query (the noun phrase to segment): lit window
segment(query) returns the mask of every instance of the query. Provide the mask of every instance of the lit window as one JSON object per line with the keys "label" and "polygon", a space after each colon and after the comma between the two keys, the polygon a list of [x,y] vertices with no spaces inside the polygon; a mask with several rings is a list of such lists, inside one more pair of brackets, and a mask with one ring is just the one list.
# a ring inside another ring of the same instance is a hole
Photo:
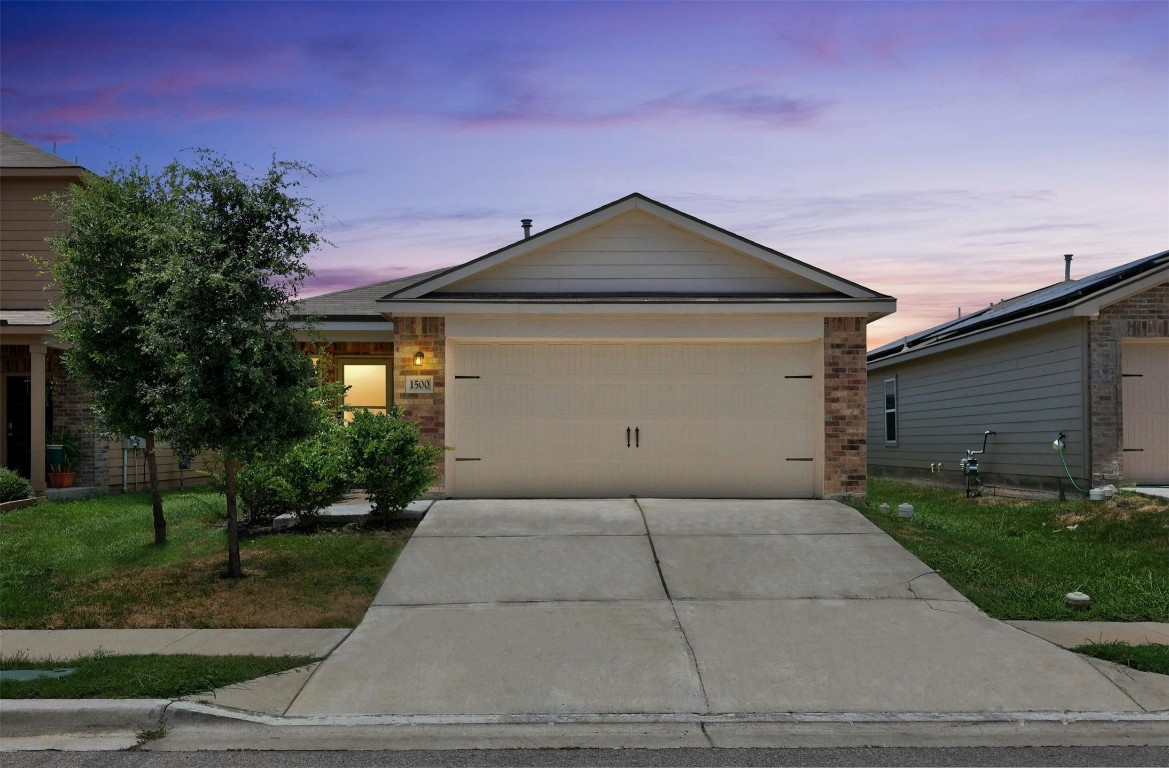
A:
{"label": "lit window", "polygon": [[342,380],[348,388],[344,396],[345,420],[351,420],[353,409],[362,409],[379,413],[386,413],[388,404],[388,366],[387,362],[369,363],[342,362]]}

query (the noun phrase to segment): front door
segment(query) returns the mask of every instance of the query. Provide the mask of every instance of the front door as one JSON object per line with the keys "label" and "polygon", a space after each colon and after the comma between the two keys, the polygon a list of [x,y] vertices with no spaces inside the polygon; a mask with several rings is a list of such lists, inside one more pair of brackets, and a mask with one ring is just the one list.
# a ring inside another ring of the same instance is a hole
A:
{"label": "front door", "polygon": [[31,379],[27,376],[6,376],[5,387],[3,421],[5,428],[5,466],[27,478],[31,478]]}

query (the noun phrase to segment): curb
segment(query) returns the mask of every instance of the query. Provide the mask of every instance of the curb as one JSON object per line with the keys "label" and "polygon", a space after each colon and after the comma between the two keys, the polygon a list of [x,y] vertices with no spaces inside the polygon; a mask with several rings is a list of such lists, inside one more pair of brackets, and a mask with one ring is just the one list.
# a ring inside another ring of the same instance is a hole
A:
{"label": "curb", "polygon": [[101,699],[83,700],[61,699],[0,699],[0,732],[5,737],[42,736],[52,734],[73,734],[109,731],[151,731],[161,727],[167,709],[173,702],[168,699]]}
{"label": "curb", "polygon": [[272,716],[181,700],[54,700],[0,700],[3,738],[93,736],[116,732],[140,735],[167,727],[166,737],[143,746],[150,751],[240,749],[422,749],[758,747],[887,746],[1169,746],[1169,712],[838,712],[583,714]]}
{"label": "curb", "polygon": [[310,749],[393,750],[624,748],[655,749],[684,748],[877,747],[1169,746],[1169,713],[1125,712],[1018,712],[980,713],[832,712],[726,713],[437,715],[269,716],[187,701],[174,703],[167,711],[168,737],[144,746],[149,751],[235,749],[302,750]]}

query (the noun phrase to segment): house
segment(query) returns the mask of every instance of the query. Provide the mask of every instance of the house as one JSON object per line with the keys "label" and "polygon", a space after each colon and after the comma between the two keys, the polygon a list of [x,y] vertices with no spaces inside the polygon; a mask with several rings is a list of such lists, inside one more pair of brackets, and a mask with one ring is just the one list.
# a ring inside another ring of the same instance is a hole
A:
{"label": "house", "polygon": [[350,386],[346,404],[377,409],[395,401],[430,441],[449,446],[436,490],[450,497],[606,497],[619,496],[835,498],[866,493],[864,354],[867,323],[894,311],[896,300],[806,264],[639,194],[632,194],[534,235],[524,219],[524,238],[457,267],[302,300],[299,313],[318,318],[317,331],[337,376]]}
{"label": "house", "polygon": [[[1091,485],[1131,483],[1169,484],[1169,250],[1076,280],[1070,279],[1070,255],[1063,282],[1001,302],[882,347],[868,353],[869,467],[870,474],[919,479],[939,476],[961,478],[959,464],[967,449],[981,449],[985,431],[991,431],[985,454],[979,456],[982,481],[1005,488],[1056,491]],[[1063,454],[1052,446],[1062,436]]]}
{"label": "house", "polygon": [[[82,183],[88,172],[84,168],[5,133],[0,133],[0,421],[6,428],[0,444],[0,463],[28,477],[39,493],[46,488],[46,436],[65,427],[77,437],[80,454],[75,484],[95,491],[114,490],[145,487],[145,460],[140,450],[124,450],[121,437],[112,440],[95,430],[88,394],[65,374],[49,305],[56,296],[48,275],[27,256],[48,259],[53,255],[44,239],[58,228],[52,206],[43,196],[66,192],[72,184]],[[175,487],[185,478],[174,455],[164,447],[157,453],[163,487]]]}

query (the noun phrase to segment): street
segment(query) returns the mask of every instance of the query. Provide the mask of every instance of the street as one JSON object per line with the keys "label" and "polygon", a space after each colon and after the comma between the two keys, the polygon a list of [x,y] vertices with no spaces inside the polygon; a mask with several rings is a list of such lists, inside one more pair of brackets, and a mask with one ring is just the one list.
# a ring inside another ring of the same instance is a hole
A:
{"label": "street", "polygon": [[6,753],[1,761],[6,768],[191,768],[198,765],[222,768],[392,768],[409,766],[423,768],[502,768],[506,766],[542,768],[635,768],[762,767],[833,766],[852,768],[894,766],[933,766],[989,767],[1169,766],[1169,750],[1163,747],[977,748],[718,749],[608,750],[368,751],[349,752],[331,751],[252,751],[160,753],[136,752],[46,752]]}

